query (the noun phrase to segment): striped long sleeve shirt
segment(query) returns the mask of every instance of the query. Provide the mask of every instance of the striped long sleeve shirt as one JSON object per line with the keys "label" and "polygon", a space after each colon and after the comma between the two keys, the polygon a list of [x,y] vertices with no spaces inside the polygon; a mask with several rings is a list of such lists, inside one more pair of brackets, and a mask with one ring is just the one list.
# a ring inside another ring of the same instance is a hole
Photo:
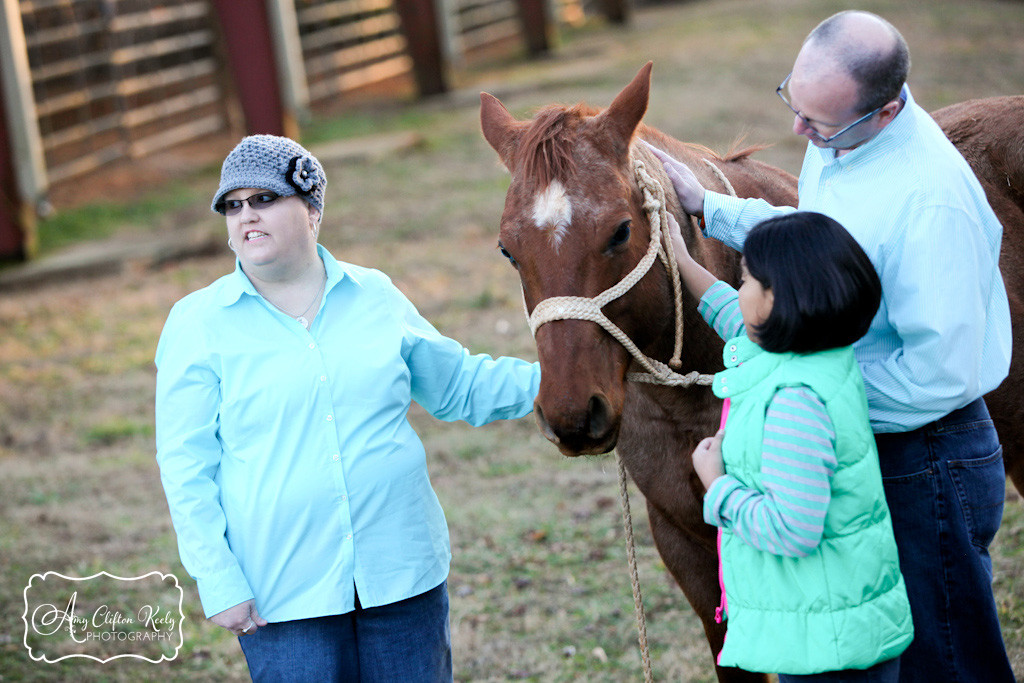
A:
{"label": "striped long sleeve shirt", "polygon": [[[704,508],[705,522],[734,532],[749,545],[776,555],[799,557],[811,553],[821,541],[826,513],[830,504],[831,480],[837,465],[835,453],[835,432],[822,400],[809,386],[781,387],[769,403],[766,413],[761,472],[764,491],[745,486],[736,478],[727,474],[717,479],[706,494]],[[735,290],[723,282],[718,282],[706,292],[699,305],[699,312],[721,337],[729,339],[745,332]]]}

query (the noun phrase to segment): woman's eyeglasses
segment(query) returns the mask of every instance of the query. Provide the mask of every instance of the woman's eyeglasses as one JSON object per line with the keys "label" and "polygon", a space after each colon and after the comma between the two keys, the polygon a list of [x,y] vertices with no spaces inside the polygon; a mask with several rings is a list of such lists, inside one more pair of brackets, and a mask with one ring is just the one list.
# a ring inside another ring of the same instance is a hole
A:
{"label": "woman's eyeglasses", "polygon": [[223,200],[215,204],[214,209],[219,213],[226,216],[230,216],[238,214],[242,209],[243,203],[247,203],[252,208],[258,210],[268,207],[281,197],[273,192],[267,191],[258,193],[242,199]]}

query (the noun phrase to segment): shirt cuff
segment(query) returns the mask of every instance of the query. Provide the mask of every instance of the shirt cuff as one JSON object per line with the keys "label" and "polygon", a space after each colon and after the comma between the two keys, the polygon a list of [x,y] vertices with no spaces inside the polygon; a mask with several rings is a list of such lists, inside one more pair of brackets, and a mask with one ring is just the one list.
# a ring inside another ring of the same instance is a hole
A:
{"label": "shirt cuff", "polygon": [[224,570],[201,578],[197,577],[197,586],[205,616],[208,618],[255,597],[240,567],[236,564]]}
{"label": "shirt cuff", "polygon": [[723,242],[728,234],[728,227],[734,224],[737,219],[738,211],[735,206],[737,200],[727,195],[712,191],[706,189],[704,197],[703,212],[704,221],[702,225],[702,231],[705,237],[715,238]]}
{"label": "shirt cuff", "polygon": [[730,495],[736,490],[742,488],[742,484],[733,476],[726,474],[713,481],[704,498],[703,513],[705,522],[713,526],[725,528],[727,524],[727,518],[723,513]]}

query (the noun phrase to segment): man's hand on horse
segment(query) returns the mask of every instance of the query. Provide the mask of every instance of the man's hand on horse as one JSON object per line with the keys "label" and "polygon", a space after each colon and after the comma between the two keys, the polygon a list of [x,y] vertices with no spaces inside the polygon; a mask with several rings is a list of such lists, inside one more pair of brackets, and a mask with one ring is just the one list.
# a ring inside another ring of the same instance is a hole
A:
{"label": "man's hand on horse", "polygon": [[672,183],[680,203],[684,210],[691,215],[702,217],[705,190],[689,167],[662,150],[644,141],[640,140],[648,149],[662,164],[667,175]]}

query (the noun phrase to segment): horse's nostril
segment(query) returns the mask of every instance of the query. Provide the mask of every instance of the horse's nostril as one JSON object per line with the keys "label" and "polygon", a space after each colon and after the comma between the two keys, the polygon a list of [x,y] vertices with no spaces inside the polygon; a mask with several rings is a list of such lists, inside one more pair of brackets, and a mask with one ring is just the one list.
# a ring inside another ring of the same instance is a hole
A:
{"label": "horse's nostril", "polygon": [[605,397],[601,395],[595,395],[591,397],[588,406],[588,436],[594,439],[602,439],[607,436],[610,428],[610,407]]}
{"label": "horse's nostril", "polygon": [[534,407],[534,413],[537,424],[544,437],[556,445],[560,443],[560,440],[544,416],[543,411],[539,403],[535,402]]}

